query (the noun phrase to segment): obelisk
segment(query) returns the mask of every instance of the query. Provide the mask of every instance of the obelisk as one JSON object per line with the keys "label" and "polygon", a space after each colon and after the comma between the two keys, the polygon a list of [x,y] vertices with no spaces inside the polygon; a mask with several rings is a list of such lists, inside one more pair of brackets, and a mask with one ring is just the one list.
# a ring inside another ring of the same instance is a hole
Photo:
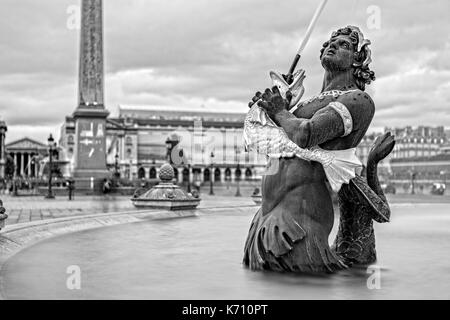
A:
{"label": "obelisk", "polygon": [[102,0],[81,0],[81,24],[80,37],[79,68],[78,105],[73,114],[75,125],[76,140],[75,147],[75,158],[74,177],[87,179],[92,181],[94,179],[105,178],[108,174],[106,163],[106,119],[109,113],[105,108],[104,103],[104,77],[102,4]]}

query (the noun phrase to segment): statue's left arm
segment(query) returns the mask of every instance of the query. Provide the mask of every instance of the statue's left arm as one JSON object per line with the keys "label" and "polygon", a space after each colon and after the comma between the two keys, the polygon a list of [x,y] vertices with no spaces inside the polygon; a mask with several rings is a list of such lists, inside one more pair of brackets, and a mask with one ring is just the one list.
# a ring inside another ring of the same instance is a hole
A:
{"label": "statue's left arm", "polygon": [[[266,97],[272,102],[264,104],[260,104],[268,113],[271,118],[280,126],[284,129],[290,139],[302,148],[309,148],[339,137],[344,137],[358,130],[366,131],[374,115],[374,104],[368,95],[363,92],[358,90],[341,95],[331,102],[324,106],[309,119],[299,118],[287,111],[283,106],[279,98],[269,96],[266,89]],[[274,94],[276,97],[278,91],[273,88]],[[277,108],[276,104],[282,106]]]}

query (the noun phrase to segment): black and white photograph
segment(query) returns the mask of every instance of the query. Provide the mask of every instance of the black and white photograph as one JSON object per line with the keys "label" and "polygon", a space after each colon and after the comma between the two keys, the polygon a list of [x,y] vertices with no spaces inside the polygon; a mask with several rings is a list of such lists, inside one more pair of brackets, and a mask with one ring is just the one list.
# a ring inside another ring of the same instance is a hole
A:
{"label": "black and white photograph", "polygon": [[273,302],[285,300],[450,300],[450,192],[445,189],[450,180],[450,2],[446,0],[425,1],[347,0],[0,0],[0,300],[116,300],[177,301],[168,310],[171,319],[264,319],[277,314]]}

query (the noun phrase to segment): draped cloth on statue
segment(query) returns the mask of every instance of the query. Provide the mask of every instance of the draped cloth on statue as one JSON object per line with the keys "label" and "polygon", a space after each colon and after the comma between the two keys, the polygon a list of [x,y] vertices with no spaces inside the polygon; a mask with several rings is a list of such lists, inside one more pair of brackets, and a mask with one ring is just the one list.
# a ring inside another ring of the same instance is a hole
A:
{"label": "draped cloth on statue", "polygon": [[359,159],[356,155],[356,148],[352,148],[344,150],[324,150],[317,146],[310,149],[301,148],[289,139],[285,131],[274,123],[262,108],[255,104],[248,113],[245,120],[243,136],[245,145],[248,150],[255,150],[259,153],[264,154],[271,158],[291,157],[295,156],[308,161],[315,161],[321,163],[324,168],[325,173],[333,191],[338,192],[343,183],[349,183],[350,180],[355,177],[357,171],[361,169],[362,165]]}

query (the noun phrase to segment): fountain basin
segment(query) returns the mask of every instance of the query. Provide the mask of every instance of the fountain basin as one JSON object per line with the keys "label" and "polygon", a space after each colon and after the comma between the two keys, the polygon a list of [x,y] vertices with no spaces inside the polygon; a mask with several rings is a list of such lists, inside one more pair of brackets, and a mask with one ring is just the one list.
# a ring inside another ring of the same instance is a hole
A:
{"label": "fountain basin", "polygon": [[183,210],[195,209],[200,203],[201,199],[193,197],[192,194],[188,193],[172,182],[174,178],[174,170],[170,164],[164,164],[160,170],[159,177],[161,182],[137,197],[132,198],[131,201],[134,206],[138,208],[155,209]]}
{"label": "fountain basin", "polygon": [[[254,272],[243,267],[241,263],[248,228],[257,209],[243,206],[230,208],[199,209],[196,218],[176,219],[143,220],[66,234],[40,242],[13,256],[1,266],[0,275],[2,282],[0,294],[5,299],[229,299],[263,300],[270,299],[449,299],[450,286],[449,261],[448,254],[449,250],[450,218],[448,214],[448,204],[392,204],[393,218],[391,223],[376,225],[378,262],[370,268],[354,268],[326,276],[295,275],[272,272]],[[66,273],[67,268],[75,264],[81,269],[81,290],[68,290],[66,283],[70,274]],[[376,274],[380,275],[379,288],[370,287]],[[179,212],[164,211],[168,214],[175,214]]]}
{"label": "fountain basin", "polygon": [[147,208],[145,209],[152,208],[158,209],[179,210],[187,210],[194,209],[200,204],[200,199],[187,200],[155,199],[146,199],[134,198],[130,200],[136,208]]}

